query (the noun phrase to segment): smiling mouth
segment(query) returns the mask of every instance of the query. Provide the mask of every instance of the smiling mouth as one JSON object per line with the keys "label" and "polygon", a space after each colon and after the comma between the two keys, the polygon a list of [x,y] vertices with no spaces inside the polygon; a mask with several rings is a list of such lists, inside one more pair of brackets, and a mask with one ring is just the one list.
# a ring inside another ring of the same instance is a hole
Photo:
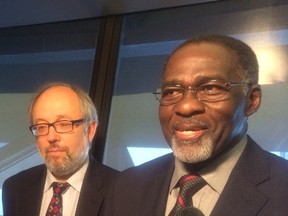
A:
{"label": "smiling mouth", "polygon": [[189,141],[195,140],[202,136],[207,132],[208,128],[206,124],[202,122],[179,122],[175,124],[174,129],[174,135],[178,140]]}
{"label": "smiling mouth", "polygon": [[177,139],[182,140],[192,140],[196,139],[200,137],[205,133],[205,129],[198,129],[196,130],[175,130],[175,133],[174,134]]}
{"label": "smiling mouth", "polygon": [[198,139],[202,136],[207,132],[209,128],[209,124],[206,121],[197,119],[193,118],[195,119],[189,118],[191,119],[186,119],[181,121],[177,121],[172,125],[172,129],[174,134],[174,137],[179,140],[188,141],[194,141]]}

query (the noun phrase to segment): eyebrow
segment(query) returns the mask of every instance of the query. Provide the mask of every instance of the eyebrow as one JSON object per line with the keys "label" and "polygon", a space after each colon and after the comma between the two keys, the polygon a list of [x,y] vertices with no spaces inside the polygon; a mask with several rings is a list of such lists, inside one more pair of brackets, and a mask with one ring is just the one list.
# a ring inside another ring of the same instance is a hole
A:
{"label": "eyebrow", "polygon": [[[227,80],[222,77],[218,76],[209,77],[205,76],[202,76],[198,78],[197,77],[195,82],[196,86],[200,84],[204,83],[211,80],[219,80],[225,82],[227,82]],[[182,80],[174,79],[166,82],[164,82],[162,84],[162,89],[163,87],[172,86],[184,86],[180,83],[184,83],[183,82]]]}
{"label": "eyebrow", "polygon": [[162,87],[172,86],[181,85],[181,83],[180,85],[181,81],[175,80],[170,80],[172,81],[164,82],[162,83]]}
{"label": "eyebrow", "polygon": [[[45,118],[37,118],[39,119],[35,119],[35,124],[49,123],[49,121]],[[68,120],[71,119],[67,116],[61,115],[57,115],[56,117],[56,121],[65,120],[63,119],[67,120],[68,118]]]}

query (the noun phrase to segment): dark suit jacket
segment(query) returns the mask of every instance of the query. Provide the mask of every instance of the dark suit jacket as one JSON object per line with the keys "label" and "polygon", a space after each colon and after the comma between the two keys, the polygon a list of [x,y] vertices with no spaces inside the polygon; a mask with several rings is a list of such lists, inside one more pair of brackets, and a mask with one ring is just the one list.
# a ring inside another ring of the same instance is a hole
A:
{"label": "dark suit jacket", "polygon": [[[3,185],[3,198],[4,216],[39,216],[42,198],[42,195],[45,182],[46,172],[46,165],[40,165],[21,172],[7,179]],[[104,206],[104,198],[106,198],[112,180],[116,174],[116,171],[99,163],[93,159],[90,159],[88,167],[84,179],[76,211],[77,216],[94,216],[103,214]]]}
{"label": "dark suit jacket", "polygon": [[[224,189],[211,215],[214,216],[288,216],[288,161],[263,150],[250,138],[248,138],[248,143],[244,151],[232,172]],[[131,168],[119,174],[112,185],[110,193],[107,199],[107,206],[106,216],[163,216],[165,212],[168,190],[174,167],[174,156],[170,154],[139,166]]]}

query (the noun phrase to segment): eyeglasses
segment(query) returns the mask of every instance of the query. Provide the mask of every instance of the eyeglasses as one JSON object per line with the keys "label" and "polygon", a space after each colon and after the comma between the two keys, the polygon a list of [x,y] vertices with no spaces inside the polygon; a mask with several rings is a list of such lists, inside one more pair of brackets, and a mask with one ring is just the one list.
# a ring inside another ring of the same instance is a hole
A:
{"label": "eyeglasses", "polygon": [[179,102],[183,99],[185,91],[191,90],[196,96],[199,101],[214,102],[224,100],[228,98],[229,98],[228,92],[235,86],[245,86],[250,85],[246,83],[226,82],[225,82],[221,80],[214,79],[203,83],[194,88],[190,86],[190,87],[185,88],[179,85],[171,86],[166,86],[162,88],[159,88],[154,92],[153,93],[158,101],[159,101],[161,105],[171,105]]}
{"label": "eyeglasses", "polygon": [[52,123],[43,123],[32,125],[29,128],[33,135],[37,137],[40,136],[47,135],[49,132],[49,128],[52,126],[56,132],[61,133],[68,133],[72,131],[73,131],[75,123],[76,124],[80,124],[84,123],[84,119],[80,119],[76,120],[66,120],[56,121]]}

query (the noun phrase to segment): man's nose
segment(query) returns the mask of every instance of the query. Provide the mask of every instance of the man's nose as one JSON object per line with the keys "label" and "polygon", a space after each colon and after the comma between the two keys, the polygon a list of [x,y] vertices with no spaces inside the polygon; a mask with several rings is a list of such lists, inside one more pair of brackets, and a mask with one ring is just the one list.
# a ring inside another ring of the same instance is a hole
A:
{"label": "man's nose", "polygon": [[48,130],[47,139],[48,141],[52,141],[52,142],[58,139],[59,138],[59,134],[51,124]]}
{"label": "man's nose", "polygon": [[177,114],[180,115],[184,116],[188,116],[192,115],[196,113],[202,113],[205,111],[205,107],[203,103],[198,99],[196,94],[194,93],[196,92],[191,89],[187,89],[184,94],[182,100],[180,101],[176,104],[174,109]]}

